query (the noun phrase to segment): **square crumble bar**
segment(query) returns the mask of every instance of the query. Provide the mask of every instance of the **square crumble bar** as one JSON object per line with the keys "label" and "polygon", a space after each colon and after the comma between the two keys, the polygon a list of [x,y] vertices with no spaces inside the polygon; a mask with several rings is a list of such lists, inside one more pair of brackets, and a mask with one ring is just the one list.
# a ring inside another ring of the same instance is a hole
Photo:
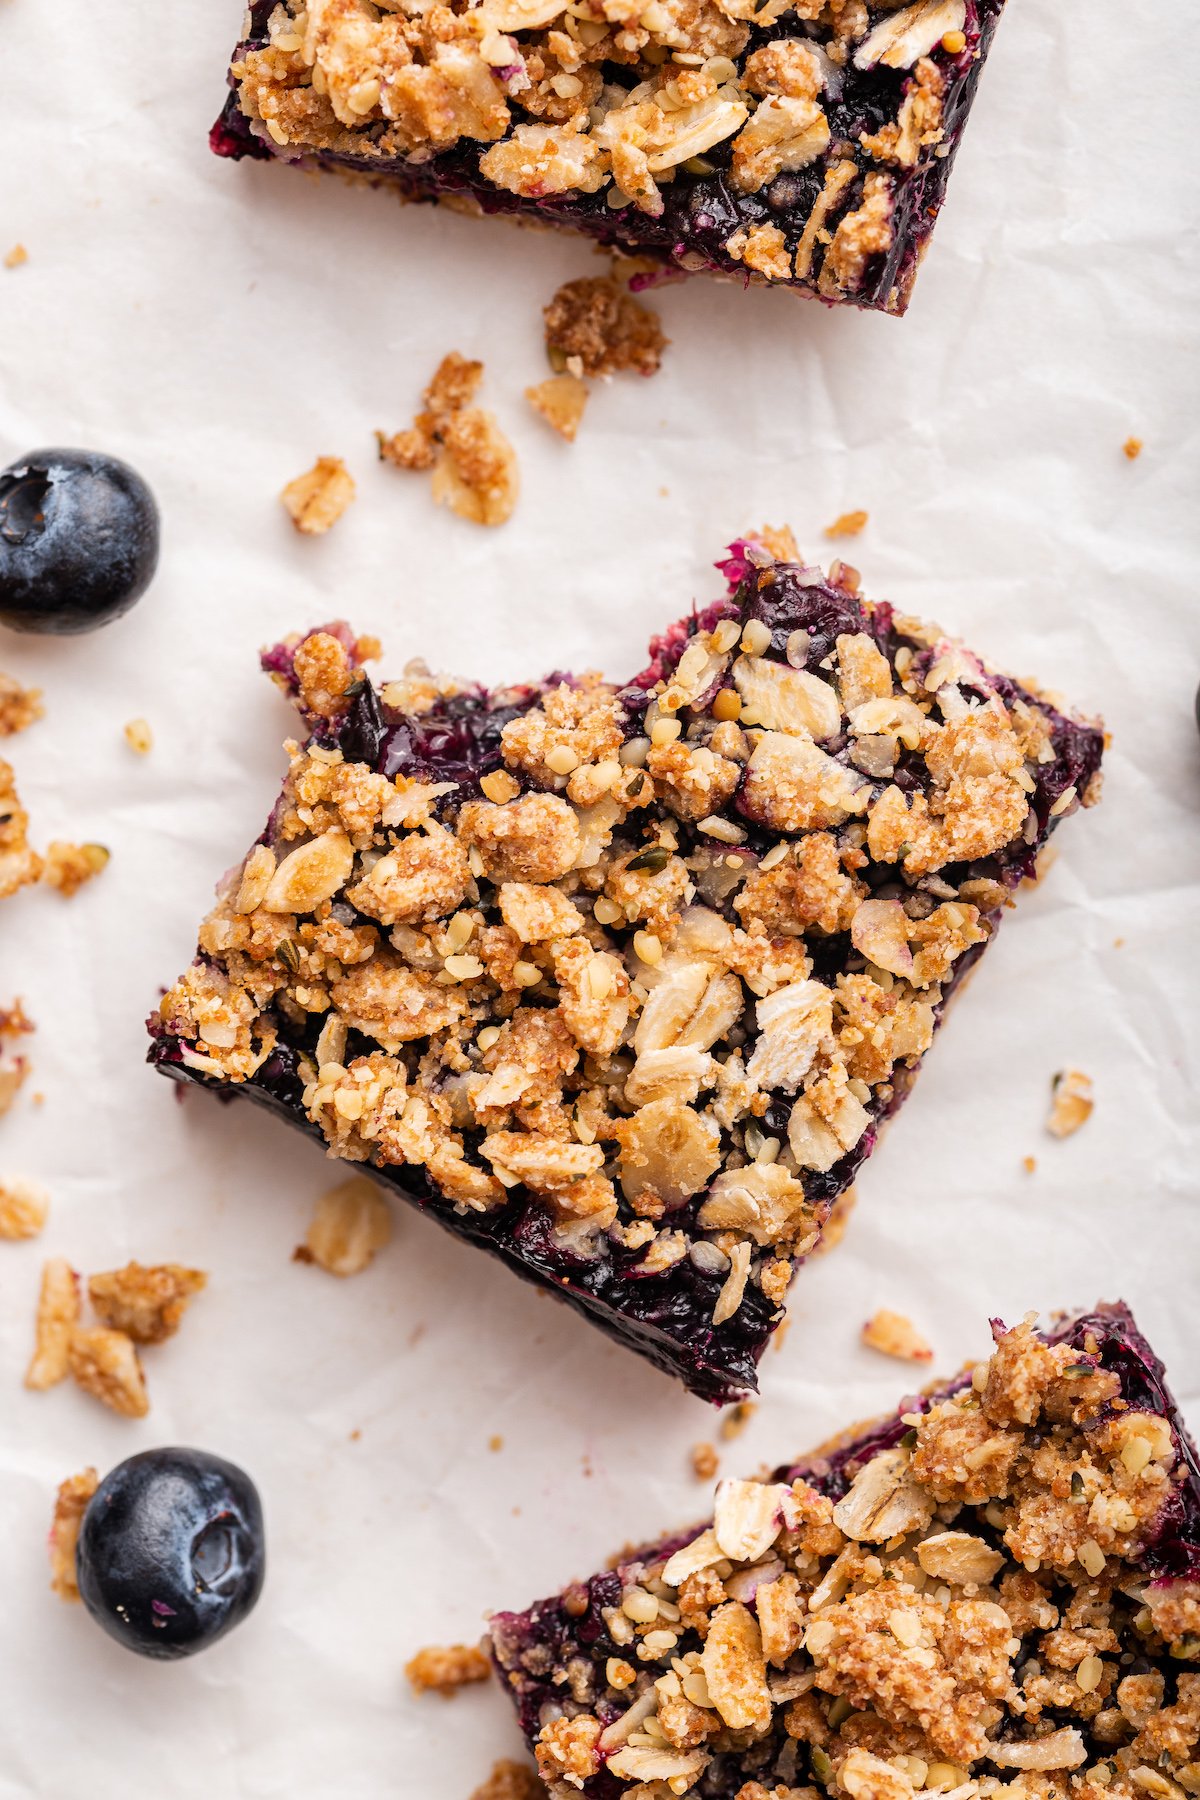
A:
{"label": "square crumble bar", "polygon": [[263,1101],[542,1285],[714,1402],[749,1392],[792,1276],[909,1087],[949,997],[982,951],[1055,825],[1098,792],[1102,736],[921,623],[861,598],[851,575],[779,560],[761,540],[739,542],[723,565],[731,595],[652,641],[650,667],[619,691],[594,675],[490,692],[415,670],[375,691],[343,626],[280,645],[264,663],[298,700],[308,728],[263,837],[223,884],[192,965],[152,1017],[152,1059],[164,1073]]}
{"label": "square crumble bar", "polygon": [[575,230],[674,273],[708,270],[902,314],[936,219],[1003,0],[918,0],[906,7],[853,0],[557,0],[481,0],[481,4],[400,8],[395,0],[255,0],[232,61],[230,98],[210,137],[218,154],[301,161],[386,182],[412,200],[443,199]]}
{"label": "square crumble bar", "polygon": [[489,1625],[494,1657],[554,1800],[911,1800],[933,1794],[951,1800],[1184,1800],[1200,1792],[1200,1465],[1153,1353],[1120,1302],[1036,1333],[1029,1321],[1007,1332],[995,1322],[993,1357],[945,1388],[902,1402],[898,1413],[760,1481],[722,1481],[711,1524],[642,1549],[522,1614],[497,1614]]}

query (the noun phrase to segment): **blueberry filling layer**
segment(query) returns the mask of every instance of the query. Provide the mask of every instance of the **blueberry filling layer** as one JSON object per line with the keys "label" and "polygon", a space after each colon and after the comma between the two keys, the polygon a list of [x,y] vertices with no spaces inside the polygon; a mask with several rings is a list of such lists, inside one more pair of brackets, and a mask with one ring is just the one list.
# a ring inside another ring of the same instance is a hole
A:
{"label": "blueberry filling layer", "polygon": [[1200,1737],[1200,1468],[1157,1359],[1120,1302],[1059,1322],[1046,1332],[995,1323],[992,1358],[948,1385],[902,1402],[896,1414],[762,1480],[721,1482],[711,1523],[623,1555],[614,1567],[522,1612],[492,1616],[492,1652],[553,1799],[621,1800],[671,1794],[714,1800],[833,1795],[859,1800],[910,1800],[923,1793],[987,1800],[1005,1790],[1057,1800],[1192,1792]]}
{"label": "blueberry filling layer", "polygon": [[860,0],[821,0],[789,8],[779,0],[677,0],[593,9],[511,0],[433,7],[408,16],[337,0],[253,0],[245,36],[233,53],[228,102],[210,137],[216,153],[309,162],[393,185],[412,200],[469,199],[483,212],[535,217],[648,259],[644,276],[705,270],[789,286],[834,301],[902,313],[936,218],[1003,0],[918,0],[904,8]]}
{"label": "blueberry filling layer", "polygon": [[347,627],[332,625],[269,651],[263,665],[301,707],[308,729],[263,837],[225,883],[200,935],[199,956],[153,1017],[151,1058],[166,1074],[260,1100],[575,1306],[699,1394],[721,1402],[754,1390],[756,1364],[782,1318],[787,1285],[910,1086],[951,995],[975,962],[1058,821],[1097,793],[1101,734],[987,668],[959,645],[793,560],[789,543],[769,533],[731,552],[728,596],[652,641],[649,666],[623,688],[567,677],[491,692],[414,670],[376,689]]}

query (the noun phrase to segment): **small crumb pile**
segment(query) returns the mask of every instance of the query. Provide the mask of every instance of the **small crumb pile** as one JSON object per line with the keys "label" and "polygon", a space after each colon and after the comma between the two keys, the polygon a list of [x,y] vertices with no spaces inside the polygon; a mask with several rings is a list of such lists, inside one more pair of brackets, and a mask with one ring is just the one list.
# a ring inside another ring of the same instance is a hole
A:
{"label": "small crumb pile", "polygon": [[1093,1085],[1090,1077],[1078,1069],[1066,1069],[1055,1075],[1052,1084],[1052,1104],[1046,1127],[1050,1135],[1062,1139],[1074,1134],[1090,1117],[1094,1108]]}
{"label": "small crumb pile", "polygon": [[376,1184],[363,1176],[350,1179],[320,1195],[304,1243],[293,1252],[293,1260],[314,1264],[336,1276],[347,1277],[364,1271],[390,1239],[392,1231],[392,1217],[386,1201]]}
{"label": "small crumb pile", "polygon": [[23,887],[40,881],[69,898],[107,865],[111,854],[104,846],[94,843],[76,844],[63,840],[51,841],[44,858],[32,849],[28,839],[29,816],[20,799],[12,766],[0,758],[0,899],[13,895]]}
{"label": "small crumb pile", "polygon": [[298,532],[307,535],[324,534],[335,524],[355,498],[355,483],[340,457],[320,456],[312,468],[289,483],[282,491],[280,498]]}
{"label": "small crumb pile", "polygon": [[[21,1000],[18,996],[9,1007],[0,1007],[0,1118],[9,1111],[29,1072],[29,1061],[24,1055],[8,1052],[6,1041],[33,1033],[35,1027],[24,1011]],[[8,1188],[0,1181],[0,1237],[11,1235],[28,1235],[22,1232],[10,1233],[5,1230],[5,1202]]]}
{"label": "small crumb pile", "polygon": [[490,1679],[492,1667],[489,1657],[479,1645],[459,1645],[429,1646],[419,1650],[406,1665],[405,1673],[412,1687],[418,1692],[435,1691],[448,1698],[461,1687]]}
{"label": "small crumb pile", "polygon": [[887,1309],[880,1309],[862,1326],[861,1339],[863,1345],[883,1354],[900,1360],[925,1362],[933,1359],[933,1349],[907,1316]]}
{"label": "small crumb pile", "polygon": [[91,1305],[100,1325],[81,1325],[80,1279],[65,1258],[56,1257],[45,1263],[36,1318],[35,1351],[25,1376],[25,1386],[41,1392],[70,1376],[86,1391],[123,1416],[144,1417],[150,1406],[138,1346],[160,1343],[176,1332],[189,1301],[208,1283],[205,1273],[173,1264],[144,1266],[132,1261],[122,1269],[96,1274],[87,1282]]}
{"label": "small crumb pile", "polygon": [[453,352],[444,357],[423,395],[424,407],[409,428],[392,435],[376,432],[380,459],[400,468],[420,472],[432,471],[432,489],[434,500],[474,523],[491,526],[502,524],[512,515],[520,488],[515,452],[491,413],[472,405],[483,377],[484,365]]}
{"label": "small crumb pile", "polygon": [[544,311],[546,348],[554,374],[526,390],[526,396],[534,410],[569,442],[575,439],[588,396],[586,380],[628,371],[648,376],[657,372],[667,340],[656,314],[631,297],[620,282],[611,276],[578,279],[562,285]]}

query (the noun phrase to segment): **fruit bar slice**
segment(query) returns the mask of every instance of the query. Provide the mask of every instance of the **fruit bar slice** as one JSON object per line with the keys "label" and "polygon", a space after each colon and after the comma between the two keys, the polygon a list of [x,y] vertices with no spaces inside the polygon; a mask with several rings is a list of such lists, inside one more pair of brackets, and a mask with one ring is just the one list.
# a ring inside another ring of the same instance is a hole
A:
{"label": "fruit bar slice", "polygon": [[210,140],[221,155],[272,157],[360,174],[416,200],[452,199],[461,206],[564,226],[647,261],[650,273],[709,271],[788,286],[834,301],[902,314],[936,218],[1003,0],[920,0],[898,7],[890,0],[674,0],[582,6],[554,0],[484,0],[477,6],[404,7],[347,0],[253,0],[232,63],[230,96]]}
{"label": "fruit bar slice", "polygon": [[723,564],[731,594],[653,641],[650,667],[620,690],[590,675],[489,692],[414,670],[376,691],[344,626],[278,647],[265,661],[298,701],[308,728],[266,829],[201,928],[198,957],[152,1018],[153,1059],[165,1073],[268,1103],[348,1160],[367,1164],[446,1225],[567,1299],[700,1394],[721,1402],[755,1388],[755,1365],[781,1319],[787,1283],[909,1086],[950,995],[984,947],[1051,829],[1096,790],[1102,737],[931,629],[859,597],[846,570],[836,580],[744,541]]}
{"label": "fruit bar slice", "polygon": [[822,1793],[857,1800],[912,1800],[916,1792],[973,1800],[1002,1792],[1042,1800],[1184,1800],[1200,1776],[1200,1466],[1155,1357],[1121,1303],[1036,1332],[1028,1321],[1008,1331],[995,1322],[993,1356],[942,1390],[903,1401],[897,1414],[762,1480],[721,1482],[711,1524],[661,1541],[520,1614],[496,1614],[490,1624],[493,1653],[554,1800],[816,1800]]}

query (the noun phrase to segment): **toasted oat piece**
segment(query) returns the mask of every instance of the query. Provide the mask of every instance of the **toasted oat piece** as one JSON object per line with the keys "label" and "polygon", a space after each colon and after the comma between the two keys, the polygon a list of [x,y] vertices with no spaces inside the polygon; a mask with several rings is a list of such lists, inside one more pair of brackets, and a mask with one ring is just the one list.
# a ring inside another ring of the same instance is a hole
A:
{"label": "toasted oat piece", "polygon": [[27,1059],[19,1056],[11,1057],[0,1055],[0,1117],[4,1116],[10,1109],[27,1076],[29,1067]]}
{"label": "toasted oat piece", "polygon": [[1074,1134],[1090,1117],[1094,1108],[1093,1085],[1090,1077],[1078,1069],[1067,1069],[1055,1075],[1052,1085],[1052,1105],[1045,1127],[1051,1136],[1062,1139]]}
{"label": "toasted oat piece", "polygon": [[534,1770],[529,1766],[506,1759],[496,1762],[490,1774],[471,1796],[469,1800],[549,1800],[548,1791]]}
{"label": "toasted oat piece", "polygon": [[[35,1183],[17,1177],[0,1181],[0,1238],[14,1241],[29,1239],[38,1235],[44,1227],[49,1207],[49,1197],[45,1189]],[[4,1098],[4,1071],[0,1067],[0,1114],[6,1109]]]}
{"label": "toasted oat piece", "polygon": [[698,1442],[691,1447],[690,1460],[693,1473],[697,1480],[708,1481],[714,1477],[719,1467],[719,1458],[715,1447],[709,1442]]}
{"label": "toasted oat piece", "polygon": [[551,376],[525,390],[526,397],[535,411],[557,432],[570,443],[575,440],[588,397],[588,391],[583,381],[573,374],[564,373]]}
{"label": "toasted oat piece", "polygon": [[26,689],[13,677],[0,670],[0,737],[8,737],[16,734],[44,716],[41,689]]}
{"label": "toasted oat piece", "polygon": [[576,375],[605,376],[620,372],[634,372],[648,377],[658,370],[667,340],[657,315],[632,297],[613,277],[590,277],[573,280],[561,286],[544,310],[546,346],[553,366]]}
{"label": "toasted oat piece", "polygon": [[87,1288],[93,1309],[104,1325],[123,1333],[139,1345],[160,1343],[174,1334],[192,1297],[206,1286],[207,1274],[175,1264],[144,1266],[133,1260],[122,1268],[90,1276]]}
{"label": "toasted oat piece", "polygon": [[386,1201],[376,1183],[362,1176],[352,1178],[320,1195],[304,1244],[294,1253],[296,1260],[313,1263],[330,1273],[344,1278],[364,1271],[391,1238],[392,1216]]}
{"label": "toasted oat piece", "polygon": [[8,251],[3,259],[5,269],[14,270],[25,265],[29,260],[29,253],[23,244],[17,243]]}
{"label": "toasted oat piece", "polygon": [[830,538],[859,535],[869,522],[869,515],[867,511],[859,509],[840,514],[825,530],[825,537]]}
{"label": "toasted oat piece", "polygon": [[66,1479],[58,1487],[49,1539],[52,1590],[64,1601],[78,1601],[80,1597],[76,1572],[76,1551],[80,1526],[88,1505],[99,1483],[98,1471],[91,1466],[79,1473]]}
{"label": "toasted oat piece", "polygon": [[21,804],[15,785],[15,774],[10,764],[0,758],[0,898],[8,897],[24,886],[36,882],[42,874],[42,860],[31,848],[28,841],[28,813]]}
{"label": "toasted oat piece", "polygon": [[65,1258],[57,1257],[48,1260],[44,1265],[35,1326],[35,1352],[25,1375],[25,1385],[31,1389],[44,1390],[62,1381],[70,1370],[70,1340],[80,1315],[79,1279]]}
{"label": "toasted oat piece", "polygon": [[515,452],[490,412],[470,405],[483,377],[483,364],[452,351],[442,360],[424,393],[424,407],[410,427],[395,434],[376,433],[380,459],[410,471],[433,471],[433,499],[475,523],[492,526],[505,522],[512,513],[520,487]]}
{"label": "toasted oat piece", "polygon": [[1144,447],[1144,440],[1135,436],[1130,436],[1122,446],[1125,457],[1131,461],[1136,460],[1140,455]]}
{"label": "toasted oat piece", "polygon": [[492,1671],[492,1663],[480,1645],[460,1645],[430,1646],[422,1649],[406,1664],[405,1673],[413,1688],[419,1692],[436,1691],[448,1696],[463,1686],[488,1680]]}
{"label": "toasted oat piece", "polygon": [[862,1326],[861,1341],[865,1346],[896,1359],[914,1361],[932,1361],[933,1349],[907,1316],[887,1309],[880,1309]]}
{"label": "toasted oat piece", "polygon": [[341,458],[332,456],[320,456],[312,468],[286,485],[280,497],[296,529],[305,535],[324,534],[335,524],[355,498],[355,484]]}
{"label": "toasted oat piece", "polygon": [[45,884],[55,889],[65,898],[72,898],[79,888],[103,871],[110,859],[110,853],[105,846],[95,843],[76,844],[63,840],[53,840],[47,848],[41,877]]}
{"label": "toasted oat piece", "polygon": [[113,1410],[127,1417],[144,1417],[150,1409],[142,1366],[134,1342],[125,1332],[104,1327],[76,1327],[70,1335],[68,1346],[69,1371],[78,1385]]}
{"label": "toasted oat piece", "polygon": [[123,735],[128,746],[138,755],[146,755],[153,746],[153,735],[150,725],[144,718],[138,717],[127,722],[123,729]]}

